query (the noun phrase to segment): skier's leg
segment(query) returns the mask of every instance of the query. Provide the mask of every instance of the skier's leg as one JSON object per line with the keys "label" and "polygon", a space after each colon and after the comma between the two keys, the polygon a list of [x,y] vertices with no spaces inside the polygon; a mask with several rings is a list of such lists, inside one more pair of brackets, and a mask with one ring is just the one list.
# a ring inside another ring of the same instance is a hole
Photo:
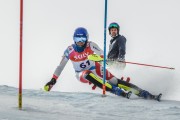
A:
{"label": "skier's leg", "polygon": [[[133,84],[128,82],[129,81],[127,78],[127,81],[122,80],[124,79],[119,79],[112,74],[107,70],[106,71],[106,81],[110,84],[114,86],[118,87],[127,91],[133,91],[131,92],[140,97],[146,98],[144,99],[151,98],[153,99],[154,97],[155,96],[149,93],[149,92],[144,90]],[[103,76],[103,68],[97,61],[96,64],[96,72],[95,70],[96,75],[98,75],[102,80]]]}
{"label": "skier's leg", "polygon": [[146,99],[154,99],[159,101],[162,94],[156,95],[154,95],[147,91],[142,89],[135,85],[131,83],[126,82],[120,79],[118,79],[118,85],[119,87],[124,89],[128,91],[131,91],[135,94],[140,97],[142,97]]}
{"label": "skier's leg", "polygon": [[[118,82],[117,79],[118,78],[114,78],[116,77],[110,72],[106,69],[106,81],[111,84],[116,86]],[[96,69],[95,69],[94,73],[102,79],[103,77],[103,66],[102,66],[97,62],[95,62]]]}
{"label": "skier's leg", "polygon": [[[92,72],[93,71],[86,70],[82,72],[82,77],[95,85],[102,89],[103,85],[103,80]],[[105,82],[106,90],[106,91],[110,91],[112,93],[116,95],[125,97],[129,99],[129,98],[131,94],[131,92],[129,92],[127,93],[120,88],[111,84],[107,82]]]}

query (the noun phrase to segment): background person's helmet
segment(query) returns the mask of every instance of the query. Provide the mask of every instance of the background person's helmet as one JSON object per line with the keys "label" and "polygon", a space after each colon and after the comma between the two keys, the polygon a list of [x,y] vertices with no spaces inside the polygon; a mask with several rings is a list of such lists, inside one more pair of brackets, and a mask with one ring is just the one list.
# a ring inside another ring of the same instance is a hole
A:
{"label": "background person's helmet", "polygon": [[108,27],[109,33],[110,35],[110,29],[113,28],[117,28],[118,32],[119,35],[120,27],[116,22],[111,22],[113,23],[110,23]]}

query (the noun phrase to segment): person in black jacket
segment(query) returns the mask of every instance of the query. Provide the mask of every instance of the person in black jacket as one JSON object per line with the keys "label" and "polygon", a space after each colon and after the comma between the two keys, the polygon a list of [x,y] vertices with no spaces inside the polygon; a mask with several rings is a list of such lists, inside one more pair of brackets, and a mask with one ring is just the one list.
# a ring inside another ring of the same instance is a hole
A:
{"label": "person in black jacket", "polygon": [[120,62],[124,62],[125,61],[126,47],[126,38],[123,36],[119,34],[120,30],[120,26],[117,23],[113,22],[114,23],[110,23],[109,28],[108,26],[109,34],[112,38],[110,41],[109,50],[107,58],[110,60],[116,60]]}

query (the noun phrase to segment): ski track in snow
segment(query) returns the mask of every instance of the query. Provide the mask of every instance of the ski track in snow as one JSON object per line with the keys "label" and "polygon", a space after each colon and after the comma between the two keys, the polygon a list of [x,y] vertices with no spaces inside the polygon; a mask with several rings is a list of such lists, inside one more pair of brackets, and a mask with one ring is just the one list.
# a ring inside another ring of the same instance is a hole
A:
{"label": "ski track in snow", "polygon": [[78,120],[113,120],[117,119],[126,120],[158,120],[179,120],[180,116],[180,101],[164,100],[159,102],[152,100],[148,100],[140,99],[135,96],[132,96],[131,99],[122,98],[111,94],[106,97],[101,97],[101,95],[97,93],[89,93],[57,92],[45,92],[42,90],[23,90],[23,106],[22,110],[18,110],[18,89],[13,87],[5,86],[0,86],[0,120],[44,120],[48,119],[57,120],[71,120],[69,119]]}

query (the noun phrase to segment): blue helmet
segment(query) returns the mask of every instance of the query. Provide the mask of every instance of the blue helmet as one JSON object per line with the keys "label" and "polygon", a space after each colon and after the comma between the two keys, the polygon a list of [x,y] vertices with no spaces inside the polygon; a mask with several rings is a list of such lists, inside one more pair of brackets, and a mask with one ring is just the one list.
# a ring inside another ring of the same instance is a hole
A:
{"label": "blue helmet", "polygon": [[[75,43],[73,47],[74,47],[75,51],[80,52],[84,51],[84,50],[86,47],[87,42],[89,38],[89,37],[88,33],[86,29],[82,27],[79,27],[75,29],[73,37],[74,43]],[[81,47],[76,44],[76,42],[84,42],[86,43],[82,46]]]}
{"label": "blue helmet", "polygon": [[110,35],[110,29],[113,28],[117,28],[118,32],[119,35],[120,27],[118,24],[119,23],[113,22],[111,23],[110,23],[108,27],[109,33]]}
{"label": "blue helmet", "polygon": [[78,42],[84,42],[88,41],[89,36],[88,33],[86,29],[82,27],[78,27],[77,30],[76,28],[73,36],[73,39],[75,43]]}

